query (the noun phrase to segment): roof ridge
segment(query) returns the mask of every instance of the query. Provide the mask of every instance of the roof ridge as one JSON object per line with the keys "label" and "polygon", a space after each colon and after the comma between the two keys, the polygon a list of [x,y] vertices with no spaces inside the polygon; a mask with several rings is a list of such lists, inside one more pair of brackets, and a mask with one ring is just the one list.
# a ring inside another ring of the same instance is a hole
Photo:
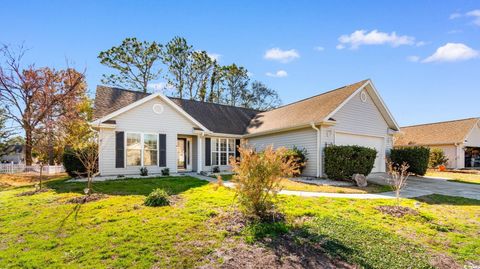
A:
{"label": "roof ridge", "polygon": [[480,117],[469,117],[471,118],[458,119],[454,120],[442,121],[437,122],[427,123],[413,125],[403,126],[399,128],[406,128],[422,126],[431,125],[446,123],[456,122],[463,121],[471,120],[475,119],[480,120]]}
{"label": "roof ridge", "polygon": [[188,99],[176,97],[166,96],[170,99],[175,99],[185,101],[198,102],[196,103],[208,104],[212,105],[230,107],[237,108],[241,109],[250,110],[258,112],[264,112],[266,111],[256,109],[243,107],[230,105],[226,104],[214,103],[213,102],[194,100]]}
{"label": "roof ridge", "polygon": [[139,94],[143,94],[148,96],[149,95],[154,94],[152,93],[147,92],[143,92],[136,90],[128,89],[117,87],[105,85],[97,85],[97,89],[100,88],[107,88],[117,90],[125,91],[134,93]]}
{"label": "roof ridge", "polygon": [[298,100],[288,104],[283,105],[268,111],[273,111],[279,109],[292,105],[308,100],[323,95],[348,87],[361,82],[366,82],[370,79],[363,79],[365,80],[358,81],[354,83],[347,84],[343,86],[315,95],[305,98]]}

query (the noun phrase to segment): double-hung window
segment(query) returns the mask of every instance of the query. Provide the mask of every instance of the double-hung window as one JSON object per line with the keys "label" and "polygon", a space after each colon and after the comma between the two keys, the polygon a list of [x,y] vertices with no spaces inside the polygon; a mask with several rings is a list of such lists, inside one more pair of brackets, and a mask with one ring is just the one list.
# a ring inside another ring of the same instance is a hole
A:
{"label": "double-hung window", "polygon": [[154,166],[158,164],[158,135],[154,134],[131,133],[127,133],[126,138],[126,162],[128,166]]}
{"label": "double-hung window", "polygon": [[211,149],[212,159],[211,157],[212,163],[212,165],[228,165],[230,156],[235,156],[235,139],[219,138],[212,138]]}

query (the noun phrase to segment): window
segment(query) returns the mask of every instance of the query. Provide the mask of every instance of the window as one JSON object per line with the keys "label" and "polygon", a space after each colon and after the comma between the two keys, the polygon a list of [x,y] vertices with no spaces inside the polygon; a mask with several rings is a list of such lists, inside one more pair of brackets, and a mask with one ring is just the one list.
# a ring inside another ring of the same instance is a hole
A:
{"label": "window", "polygon": [[153,166],[158,164],[158,135],[154,134],[128,133],[127,132],[126,141],[126,162],[128,166]]}
{"label": "window", "polygon": [[228,165],[230,156],[235,156],[235,139],[219,138],[212,138],[211,141],[212,141],[211,146],[211,156],[212,156],[211,160],[211,165]]}
{"label": "window", "polygon": [[141,164],[141,153],[142,149],[141,138],[141,134],[133,133],[127,133],[126,149],[127,163],[128,166],[140,166]]}
{"label": "window", "polygon": [[157,139],[158,139],[157,135],[153,134],[144,134],[144,155],[143,159],[144,163],[143,164],[144,166],[148,166],[157,165]]}

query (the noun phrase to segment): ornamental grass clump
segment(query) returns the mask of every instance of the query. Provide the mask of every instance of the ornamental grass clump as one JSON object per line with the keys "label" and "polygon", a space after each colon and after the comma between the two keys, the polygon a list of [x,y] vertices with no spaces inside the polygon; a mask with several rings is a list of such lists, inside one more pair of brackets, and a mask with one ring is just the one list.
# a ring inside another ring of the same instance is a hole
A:
{"label": "ornamental grass clump", "polygon": [[265,220],[275,214],[273,201],[277,194],[281,189],[281,180],[286,177],[291,177],[293,174],[298,173],[299,167],[293,159],[284,158],[287,149],[282,147],[274,150],[271,145],[262,152],[257,153],[253,148],[239,147],[240,158],[236,159],[233,157],[229,160],[232,165],[232,170],[235,174],[231,180],[235,183],[236,195],[245,215],[254,219]]}
{"label": "ornamental grass clump", "polygon": [[166,206],[170,204],[168,192],[163,189],[159,188],[157,188],[147,196],[144,202],[145,205],[148,206],[154,207],[161,206]]}

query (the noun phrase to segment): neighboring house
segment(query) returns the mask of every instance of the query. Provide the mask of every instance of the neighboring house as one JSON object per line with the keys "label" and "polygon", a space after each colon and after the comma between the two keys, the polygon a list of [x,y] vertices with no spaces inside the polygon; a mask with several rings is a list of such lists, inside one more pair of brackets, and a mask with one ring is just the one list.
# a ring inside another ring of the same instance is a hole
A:
{"label": "neighboring house", "polygon": [[0,157],[0,163],[6,163],[23,164],[25,161],[24,145],[17,144],[13,145],[10,145],[5,151],[10,153],[8,155],[4,155]]}
{"label": "neighboring house", "polygon": [[100,150],[99,167],[101,175],[115,175],[138,174],[140,167],[146,166],[151,173],[160,173],[163,168],[168,167],[171,172],[192,171],[211,171],[215,165],[222,170],[229,170],[228,162],[229,156],[238,156],[236,146],[246,143],[260,150],[268,145],[305,148],[308,153],[308,162],[303,175],[318,177],[323,175],[323,149],[329,145],[359,145],[375,148],[378,152],[373,172],[385,172],[385,155],[393,146],[392,135],[400,129],[370,80],[365,80],[265,112],[250,109],[168,97],[160,93],[150,94],[101,86],[97,87],[95,103],[95,120],[92,124],[100,131]]}
{"label": "neighboring house", "polygon": [[416,146],[425,146],[431,148],[439,148],[443,150],[448,159],[447,167],[456,169],[476,167],[480,168],[480,118],[471,118],[458,120],[402,127],[400,133],[395,136],[395,147]]}

